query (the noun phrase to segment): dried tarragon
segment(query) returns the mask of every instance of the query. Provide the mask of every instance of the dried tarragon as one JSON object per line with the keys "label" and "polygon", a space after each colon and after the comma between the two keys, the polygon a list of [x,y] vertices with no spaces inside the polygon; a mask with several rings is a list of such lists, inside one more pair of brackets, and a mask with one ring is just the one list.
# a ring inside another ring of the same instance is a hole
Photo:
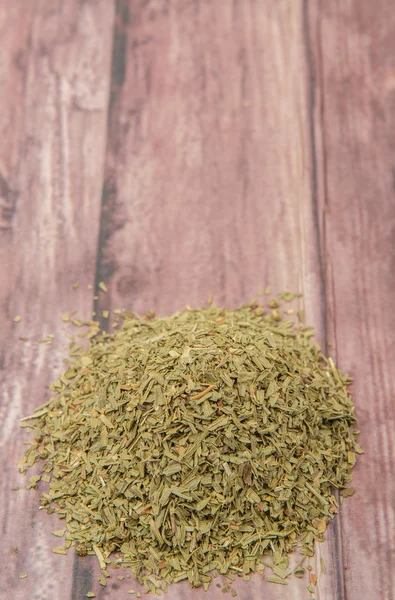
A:
{"label": "dried tarragon", "polygon": [[[35,439],[18,466],[23,473],[37,461],[43,459],[42,480],[50,479],[49,490],[41,495],[41,505],[66,521],[65,545],[53,550],[59,553],[74,545],[79,555],[96,554],[104,576],[108,564],[129,567],[148,592],[166,588],[168,584],[187,579],[193,587],[208,587],[213,573],[241,575],[248,580],[250,572],[264,572],[263,555],[272,555],[270,582],[284,583],[290,572],[288,554],[299,547],[303,555],[313,556],[315,540],[323,540],[328,520],[338,511],[333,489],[344,489],[345,497],[353,491],[347,487],[359,448],[356,438],[354,407],[347,387],[350,381],[312,340],[313,330],[283,319],[277,299],[267,313],[255,302],[233,311],[212,306],[198,310],[186,309],[165,319],[124,313],[122,327],[112,333],[100,332],[97,323],[88,329],[89,348],[72,342],[68,370],[51,386],[55,395],[22,423],[33,430]],[[36,487],[39,477],[33,476],[29,486]]]}

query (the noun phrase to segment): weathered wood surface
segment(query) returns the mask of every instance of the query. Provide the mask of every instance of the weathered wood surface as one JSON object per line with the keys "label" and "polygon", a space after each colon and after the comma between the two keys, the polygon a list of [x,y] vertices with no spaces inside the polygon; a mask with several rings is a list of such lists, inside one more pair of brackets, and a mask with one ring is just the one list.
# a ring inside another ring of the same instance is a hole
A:
{"label": "weathered wood surface", "polygon": [[341,367],[354,376],[353,389],[361,431],[360,442],[366,453],[355,468],[354,481],[358,492],[350,502],[345,502],[340,517],[340,536],[343,576],[338,594],[343,599],[395,598],[395,314],[393,308],[395,288],[395,176],[394,164],[395,134],[395,22],[391,3],[380,0],[374,3],[358,2],[310,3],[309,16],[310,46],[315,94],[313,110],[316,156],[317,188],[325,281],[327,337],[336,347],[334,354]]}
{"label": "weathered wood surface", "polygon": [[[1,281],[0,301],[1,361],[1,427],[0,431],[1,481],[0,521],[2,528],[2,544],[0,597],[19,600],[68,600],[72,597],[74,556],[62,557],[52,553],[55,538],[50,533],[57,522],[38,510],[40,496],[24,490],[27,481],[14,471],[26,437],[19,425],[19,419],[49,397],[48,384],[61,369],[65,340],[62,314],[75,308],[88,319],[92,310],[92,293],[86,286],[94,283],[99,226],[101,185],[105,151],[113,11],[112,5],[105,0],[89,2],[11,1],[0,2],[0,186],[0,231]],[[51,345],[36,341],[52,333],[56,337]],[[72,283],[79,280],[85,284],[78,289],[72,289]],[[20,323],[13,323],[14,314],[23,317]],[[20,491],[10,491],[16,485],[21,485]],[[29,575],[21,581],[19,575],[24,572]],[[19,341],[19,337],[28,337],[28,342]],[[18,546],[19,552],[13,552],[13,546]]]}
{"label": "weathered wood surface", "polygon": [[[319,556],[324,555],[328,573],[318,578],[317,600],[394,599],[394,410],[395,319],[390,300],[395,288],[394,254],[395,210],[393,178],[395,66],[393,62],[395,25],[390,0],[327,3],[297,0],[141,1],[113,0],[0,2],[0,237],[1,427],[0,431],[1,463],[2,582],[0,598],[80,600],[92,588],[99,598],[125,598],[134,581],[110,579],[107,589],[99,587],[95,560],[53,555],[55,519],[37,512],[38,494],[24,490],[25,480],[15,471],[25,437],[18,420],[48,397],[47,385],[60,370],[65,340],[61,315],[75,308],[84,316],[120,305],[141,312],[151,309],[165,315],[188,304],[198,306],[210,296],[229,307],[250,299],[270,281],[274,289],[302,290],[307,320],[316,326],[319,342],[327,344],[342,368],[353,374],[355,398],[361,427],[361,443],[366,451],[354,472],[358,493],[346,502],[311,564],[319,575]],[[256,578],[235,585],[242,600],[310,598],[304,581],[278,587]],[[215,587],[206,594],[180,584],[170,589],[165,598],[216,598],[223,594]],[[87,286],[105,280],[110,293],[96,295]],[[35,343],[50,332],[56,335],[52,345]],[[19,324],[12,323],[15,314],[23,316]]]}

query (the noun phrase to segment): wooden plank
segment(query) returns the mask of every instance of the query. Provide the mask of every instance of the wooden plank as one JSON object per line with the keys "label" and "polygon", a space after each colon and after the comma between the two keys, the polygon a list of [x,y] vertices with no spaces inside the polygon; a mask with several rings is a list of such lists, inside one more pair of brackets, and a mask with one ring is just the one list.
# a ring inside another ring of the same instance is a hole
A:
{"label": "wooden plank", "polygon": [[[280,3],[276,1],[202,2],[179,0],[169,3],[117,1],[112,70],[112,86],[97,281],[105,281],[110,293],[98,295],[97,312],[121,306],[140,312],[150,309],[166,315],[189,304],[199,306],[211,295],[219,303],[234,306],[247,301],[270,281],[274,290],[287,289],[304,291],[307,319],[318,327],[318,338],[324,340],[322,289],[317,242],[317,208],[313,203],[310,154],[311,144],[307,69],[302,2]],[[306,581],[293,580],[288,587],[272,585],[254,576],[249,583],[238,581],[236,585],[240,598],[307,598]],[[328,542],[317,551],[324,555],[329,573],[320,587],[321,600],[335,599],[338,568],[333,531],[330,527]],[[192,591],[184,584],[171,587],[165,598],[217,598],[218,589]],[[116,582],[118,598],[130,588],[130,581]],[[312,562],[314,572],[319,573],[316,560]],[[93,589],[100,595],[99,584]]]}
{"label": "wooden plank", "polygon": [[383,0],[373,3],[350,0],[346,2],[311,2],[308,18],[315,104],[314,113],[317,174],[317,191],[320,207],[328,309],[328,338],[336,347],[333,352],[342,368],[350,372],[354,378],[353,390],[361,429],[360,442],[366,453],[359,462],[354,475],[356,495],[344,504],[341,517],[341,544],[344,563],[344,575],[340,598],[351,600],[374,598],[390,600],[395,597],[395,559],[393,549],[395,525],[394,431],[395,407],[395,315],[393,309],[393,297],[395,286],[394,252],[395,219],[394,178],[395,119],[394,114],[395,82],[394,56],[395,48],[395,28],[392,3]]}
{"label": "wooden plank", "polygon": [[[309,165],[310,146],[305,83],[305,63],[300,2],[285,3],[269,2],[199,3],[178,0],[161,9],[154,3],[131,3],[131,14],[126,14],[129,2],[119,2],[118,23],[123,15],[126,25],[113,47],[121,49],[114,79],[103,205],[101,256],[98,278],[110,282],[113,305],[126,305],[140,312],[150,308],[166,313],[186,304],[200,305],[212,293],[218,302],[233,304],[249,300],[267,280],[280,288],[299,287],[306,280],[309,292],[320,290],[315,248],[306,242],[315,237],[310,196]],[[315,323],[321,322],[315,296],[308,308]]]}
{"label": "wooden plank", "polygon": [[[58,519],[37,511],[40,495],[24,490],[27,480],[17,474],[16,464],[24,449],[19,419],[45,400],[49,395],[48,384],[60,371],[65,339],[60,315],[74,307],[87,318],[92,310],[92,293],[86,286],[94,283],[109,86],[113,5],[105,0],[56,2],[49,0],[34,2],[0,0],[0,85],[2,104],[0,115],[1,144],[0,149],[0,251],[1,284],[0,288],[1,376],[1,486],[0,521],[2,525],[2,596],[20,600],[27,598],[45,600],[71,598],[73,555],[63,557],[52,554],[52,547],[58,545],[50,532],[59,525]],[[38,344],[37,340],[48,334],[55,334],[53,344]],[[23,318],[19,324],[12,321],[17,313]],[[72,283],[81,280],[81,287],[73,290]],[[27,579],[18,579],[22,571],[27,573]],[[19,491],[10,491],[16,485],[22,486]],[[19,341],[25,335],[29,342]],[[18,545],[18,553],[11,549]]]}

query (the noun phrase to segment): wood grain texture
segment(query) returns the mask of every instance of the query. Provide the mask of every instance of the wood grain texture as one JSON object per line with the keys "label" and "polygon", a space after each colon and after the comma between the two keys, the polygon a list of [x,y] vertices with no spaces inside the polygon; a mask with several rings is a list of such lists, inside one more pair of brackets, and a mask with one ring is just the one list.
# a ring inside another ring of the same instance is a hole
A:
{"label": "wood grain texture", "polygon": [[308,310],[314,321],[320,322],[320,310],[315,297],[320,288],[315,245],[307,242],[315,239],[311,200],[309,165],[310,145],[306,93],[305,55],[300,2],[200,2],[181,0],[169,3],[147,2],[119,2],[116,34],[114,40],[114,71],[107,158],[98,279],[110,283],[112,303],[141,311],[151,308],[164,314],[187,305],[202,305],[210,294],[218,302],[233,305],[250,300],[268,280],[280,288],[300,288],[304,281],[312,299]]}
{"label": "wood grain texture", "polygon": [[[35,0],[31,2],[0,0],[0,269],[1,449],[0,520],[2,528],[1,598],[79,600],[92,588],[99,600],[124,598],[135,581],[111,579],[106,589],[97,584],[98,568],[92,557],[56,556],[51,551],[57,540],[50,535],[60,522],[37,511],[39,494],[23,490],[26,480],[18,476],[14,465],[23,452],[23,436],[18,419],[48,398],[48,384],[61,369],[65,338],[60,316],[74,308],[87,318],[92,310],[93,294],[86,286],[94,283],[98,297],[94,303],[97,314],[120,305],[141,313],[151,308],[164,315],[188,305],[199,306],[211,295],[219,305],[236,306],[254,296],[269,282],[275,290],[302,290],[307,321],[316,326],[319,343],[330,348],[341,368],[353,374],[355,399],[361,427],[361,443],[366,452],[355,470],[356,495],[346,502],[311,564],[317,574],[320,555],[324,557],[328,574],[319,578],[315,600],[394,600],[394,406],[395,320],[390,302],[395,288],[394,116],[395,81],[393,8],[389,0],[361,1],[257,0]],[[292,581],[288,587],[276,586],[253,576],[250,582],[236,582],[240,600],[307,600],[306,581]],[[223,593],[213,586],[208,594],[179,583],[164,596],[165,600],[215,600]],[[35,343],[48,332],[56,335],[52,345]],[[107,282],[109,294],[99,292],[98,281]],[[22,315],[21,323],[13,324],[14,314]]]}
{"label": "wood grain texture", "polygon": [[374,2],[343,1],[310,3],[309,22],[315,92],[314,118],[316,135],[317,191],[320,206],[322,241],[325,269],[328,339],[336,345],[334,353],[341,367],[354,376],[353,390],[361,429],[360,442],[366,453],[357,466],[354,477],[357,493],[351,502],[345,502],[340,519],[344,575],[339,597],[351,600],[374,598],[393,599],[395,595],[395,393],[394,376],[395,354],[395,315],[393,309],[395,282],[395,187],[394,182],[395,116],[395,23],[391,3],[381,0]]}
{"label": "wood grain texture", "polygon": [[[69,1],[8,2],[0,1],[0,82],[1,96],[0,127],[2,143],[0,149],[0,214],[1,293],[0,302],[1,360],[1,488],[0,519],[2,530],[1,597],[32,600],[69,599],[71,595],[73,556],[61,557],[52,553],[52,547],[57,545],[51,531],[59,522],[38,511],[39,495],[24,490],[27,480],[17,474],[16,464],[23,451],[23,433],[18,424],[22,414],[28,414],[49,396],[48,384],[60,370],[66,340],[61,327],[61,314],[75,308],[88,318],[92,310],[92,293],[86,286],[94,280],[100,209],[100,193],[105,145],[111,49],[112,5],[103,0],[85,2]],[[37,340],[48,334],[56,334],[52,345],[38,344]],[[72,283],[79,280],[85,284],[75,291]],[[13,317],[20,314],[23,321],[14,324]],[[28,574],[25,580],[18,579],[22,571]],[[27,336],[29,342],[20,341],[19,336]],[[20,491],[10,491],[16,485],[22,486]],[[14,545],[19,547],[18,554],[11,549]]]}

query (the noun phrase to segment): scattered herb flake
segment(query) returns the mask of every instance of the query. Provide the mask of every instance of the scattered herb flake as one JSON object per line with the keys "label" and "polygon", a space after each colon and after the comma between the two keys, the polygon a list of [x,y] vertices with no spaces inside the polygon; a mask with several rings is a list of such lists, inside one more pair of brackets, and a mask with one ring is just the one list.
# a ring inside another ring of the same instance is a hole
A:
{"label": "scattered herb flake", "polygon": [[326,574],[326,568],[325,563],[323,557],[321,557],[320,560],[320,564],[321,572],[322,574]]}
{"label": "scattered herb flake", "polygon": [[276,577],[272,576],[268,576],[267,579],[267,581],[278,584],[283,585],[288,585],[288,582],[283,579]]}
{"label": "scattered herb flake", "polygon": [[57,537],[64,537],[66,530],[64,529],[59,529],[61,530],[56,530],[52,532],[53,535]]}
{"label": "scattered herb flake", "polygon": [[306,587],[308,591],[312,594],[316,593],[315,592],[315,590],[313,586],[311,585],[307,585]]}

